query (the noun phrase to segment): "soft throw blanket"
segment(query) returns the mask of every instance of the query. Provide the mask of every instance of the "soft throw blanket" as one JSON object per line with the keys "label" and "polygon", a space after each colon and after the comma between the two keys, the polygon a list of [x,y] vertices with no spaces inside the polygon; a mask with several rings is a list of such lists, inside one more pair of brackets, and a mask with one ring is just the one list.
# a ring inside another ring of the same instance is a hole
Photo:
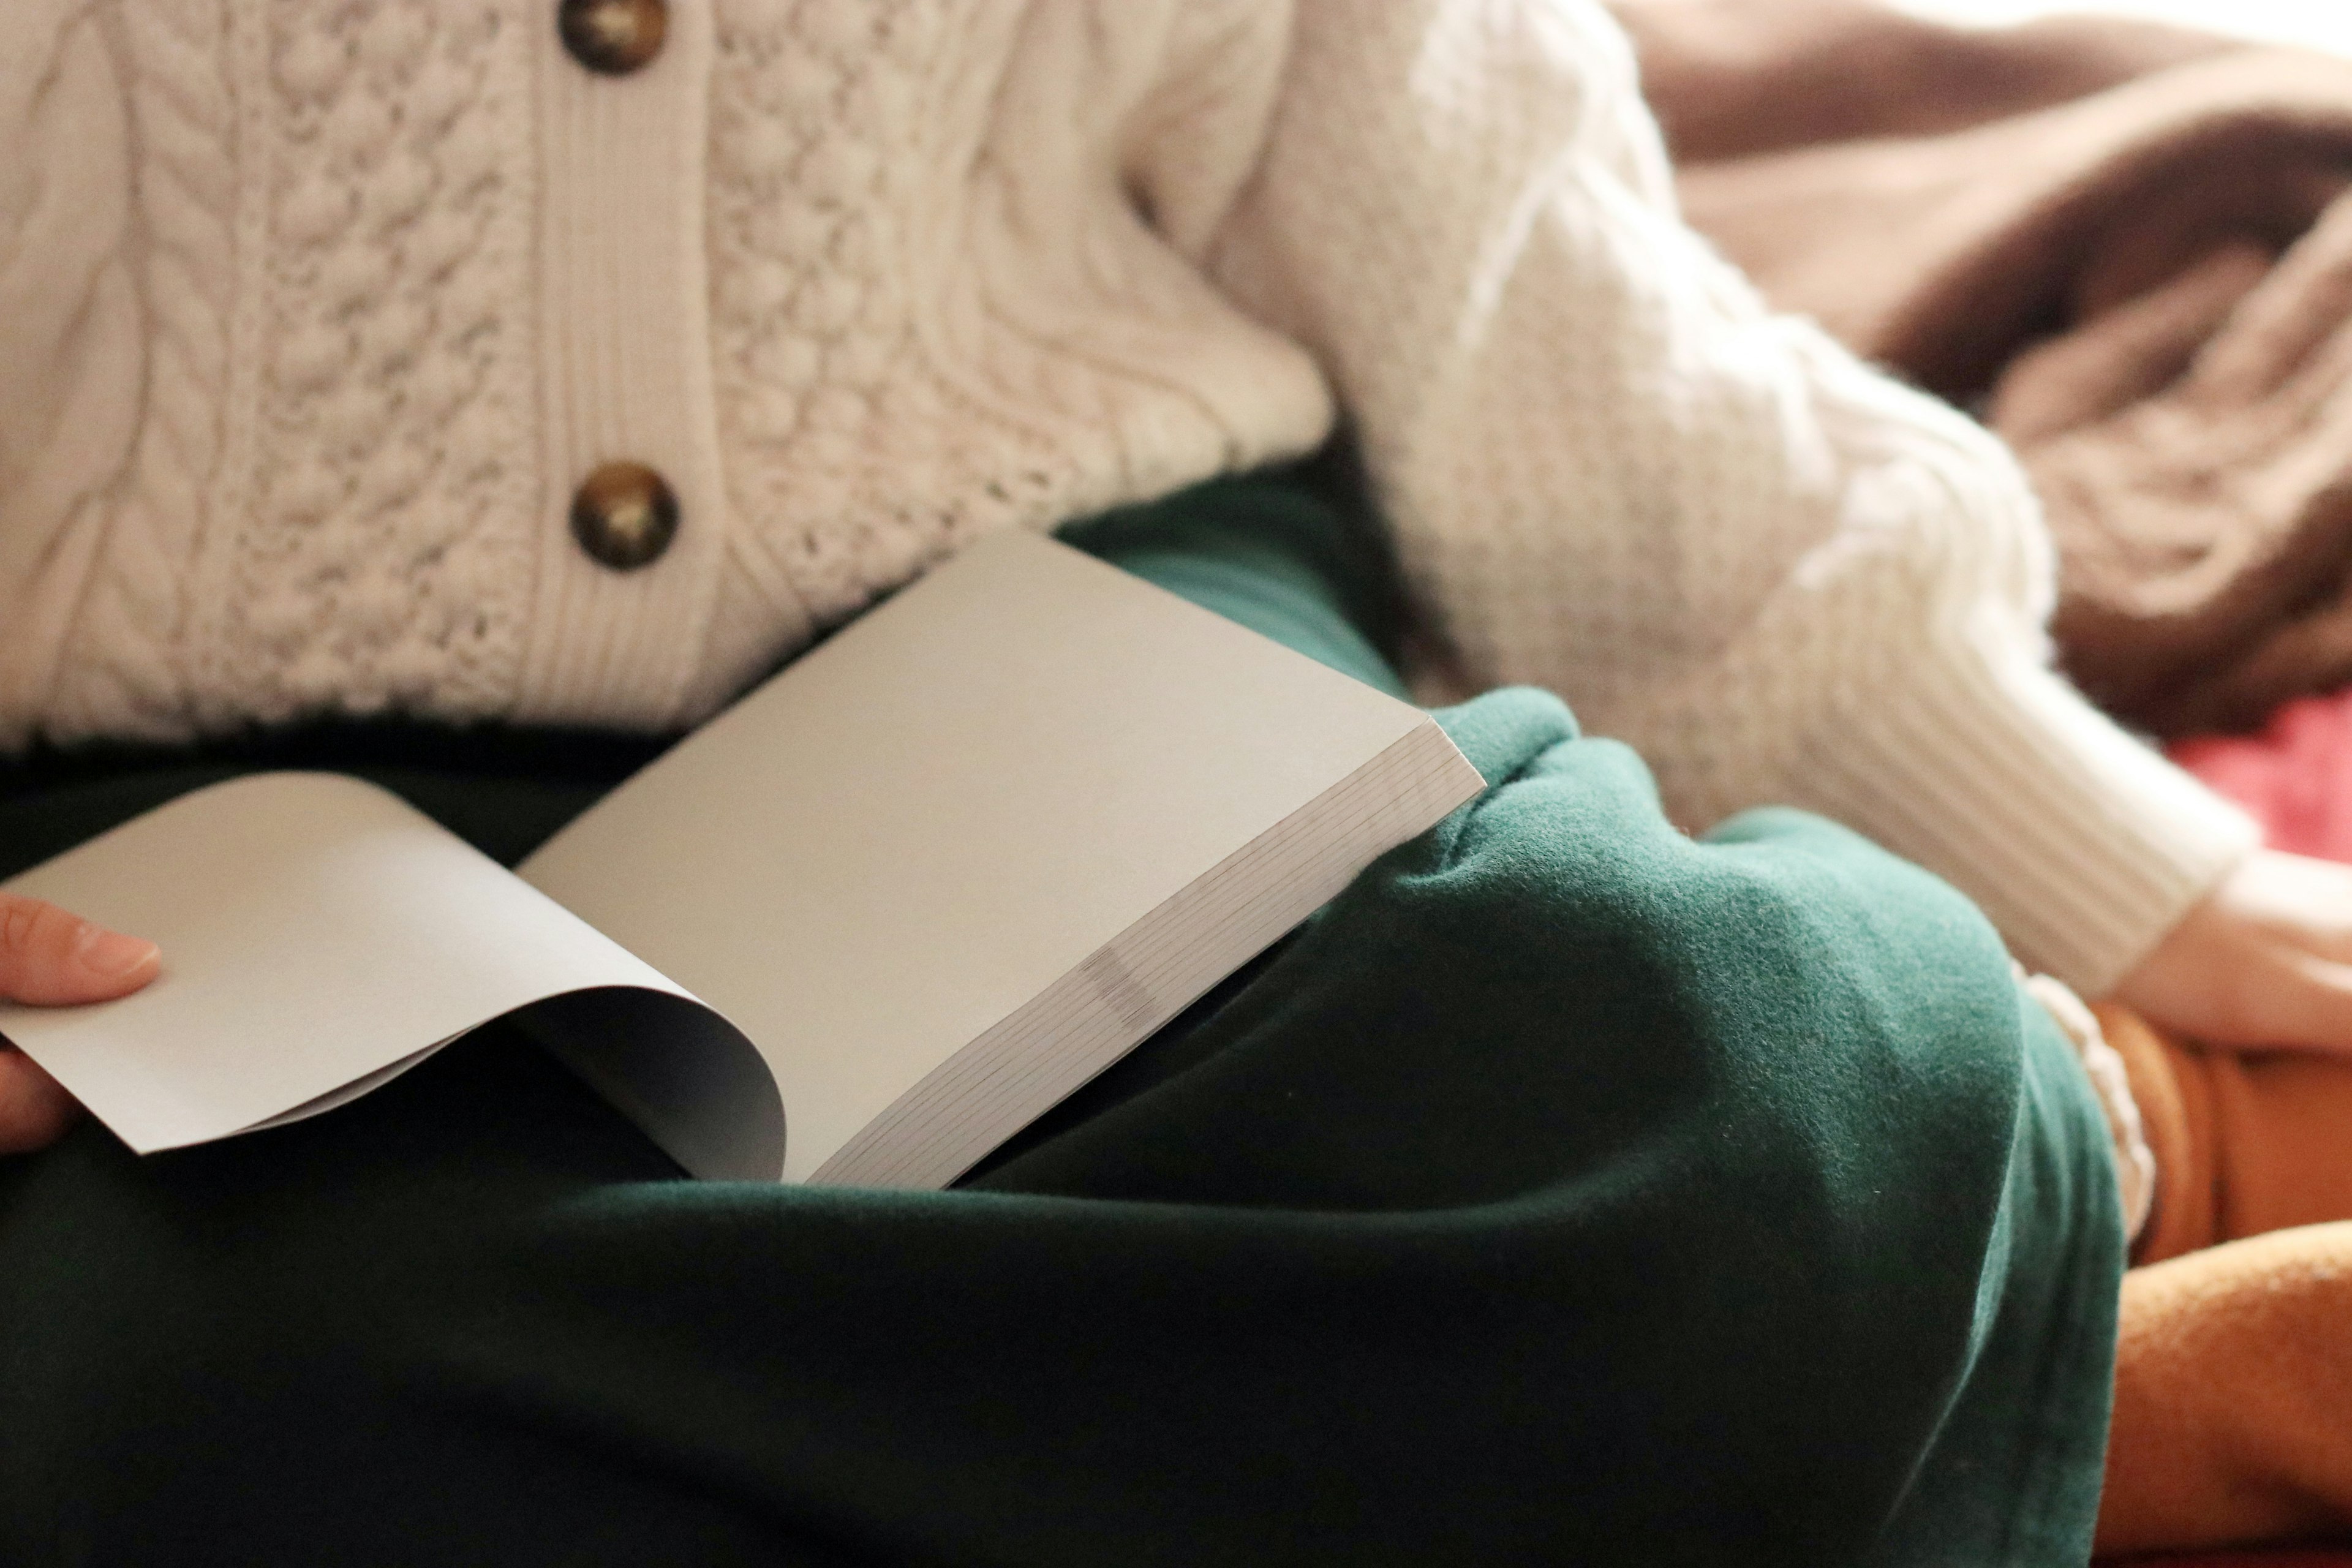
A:
{"label": "soft throw blanket", "polygon": [[1994,31],[1948,28],[1853,0],[1619,0],[1677,163],[1686,212],[1782,306],[1814,316],[1864,354],[1981,414],[2015,446],[2043,495],[2061,553],[2062,600],[2053,628],[2069,673],[2116,712],[2163,734],[2254,725],[2282,700],[2352,679],[2352,62],[2114,19],[2064,18]]}

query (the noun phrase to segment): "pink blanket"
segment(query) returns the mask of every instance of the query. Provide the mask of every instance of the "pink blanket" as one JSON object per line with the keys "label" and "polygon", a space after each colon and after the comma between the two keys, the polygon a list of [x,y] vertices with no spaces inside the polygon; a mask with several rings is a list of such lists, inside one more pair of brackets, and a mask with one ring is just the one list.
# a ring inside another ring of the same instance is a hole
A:
{"label": "pink blanket", "polygon": [[2261,731],[2248,736],[2207,736],[2184,739],[2168,749],[2172,759],[2220,793],[2242,805],[2263,825],[2267,842],[2274,847],[2352,863],[2352,690],[2295,700],[2282,707]]}

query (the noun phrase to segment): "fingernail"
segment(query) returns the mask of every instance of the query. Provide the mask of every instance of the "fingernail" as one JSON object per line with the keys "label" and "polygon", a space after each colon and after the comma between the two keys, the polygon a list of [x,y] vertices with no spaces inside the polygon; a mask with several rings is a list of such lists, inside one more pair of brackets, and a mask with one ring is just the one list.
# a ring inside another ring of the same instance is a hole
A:
{"label": "fingernail", "polygon": [[82,967],[100,978],[113,979],[130,974],[153,960],[160,951],[154,942],[94,926],[88,929],[79,945],[77,956]]}

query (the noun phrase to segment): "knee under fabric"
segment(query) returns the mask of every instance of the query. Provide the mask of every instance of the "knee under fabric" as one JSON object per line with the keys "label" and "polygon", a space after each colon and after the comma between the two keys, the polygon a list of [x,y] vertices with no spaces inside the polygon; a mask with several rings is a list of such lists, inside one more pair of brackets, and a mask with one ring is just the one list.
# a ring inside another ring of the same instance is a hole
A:
{"label": "knee under fabric", "polygon": [[2340,1541],[2352,1520],[2352,1342],[2344,1330],[2352,1304],[2352,1221],[2278,1230],[2186,1253],[2130,1270],[2122,1286],[2114,1425],[2096,1540],[2102,1555],[2323,1538]]}
{"label": "knee under fabric", "polygon": [[[2080,1561],[2097,1498],[2121,1243],[2104,1125],[2064,1041],[2012,984],[1998,938],[1950,889],[1822,821],[1768,811],[1694,841],[1664,821],[1642,763],[1615,743],[1581,738],[1555,698],[1513,689],[1441,715],[1491,787],[1437,829],[1390,854],[1250,973],[1145,1046],[964,1189],[920,1194],[686,1183],[630,1129],[511,1032],[490,1029],[358,1104],[291,1128],[141,1161],[95,1128],[0,1171],[0,1560],[31,1563],[763,1562],[1668,1561],[1729,1564]],[[41,832],[61,795],[0,802],[0,855]]]}

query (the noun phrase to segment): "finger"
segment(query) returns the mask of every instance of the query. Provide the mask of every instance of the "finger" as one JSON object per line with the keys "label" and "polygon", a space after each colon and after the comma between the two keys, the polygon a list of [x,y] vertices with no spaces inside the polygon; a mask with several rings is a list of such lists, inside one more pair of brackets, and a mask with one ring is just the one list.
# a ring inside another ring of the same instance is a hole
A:
{"label": "finger", "polygon": [[160,967],[160,952],[154,943],[114,932],[40,900],[0,893],[0,998],[38,1005],[59,1005],[109,999],[137,989],[154,977]]}
{"label": "finger", "polygon": [[0,1047],[0,1155],[26,1152],[47,1145],[63,1133],[81,1110],[73,1098],[31,1058],[14,1049]]}
{"label": "finger", "polygon": [[2228,1038],[2214,1038],[2211,1043],[2248,1048],[2277,1047],[2352,1056],[2352,966],[2298,952],[2261,967],[2265,973],[2252,976],[2234,1007],[2240,1021]]}
{"label": "finger", "polygon": [[2352,866],[2296,855],[2263,851],[2246,863],[2238,887],[2233,889],[2232,906],[2252,926],[2270,931],[2281,944],[2340,963],[2352,963]]}

